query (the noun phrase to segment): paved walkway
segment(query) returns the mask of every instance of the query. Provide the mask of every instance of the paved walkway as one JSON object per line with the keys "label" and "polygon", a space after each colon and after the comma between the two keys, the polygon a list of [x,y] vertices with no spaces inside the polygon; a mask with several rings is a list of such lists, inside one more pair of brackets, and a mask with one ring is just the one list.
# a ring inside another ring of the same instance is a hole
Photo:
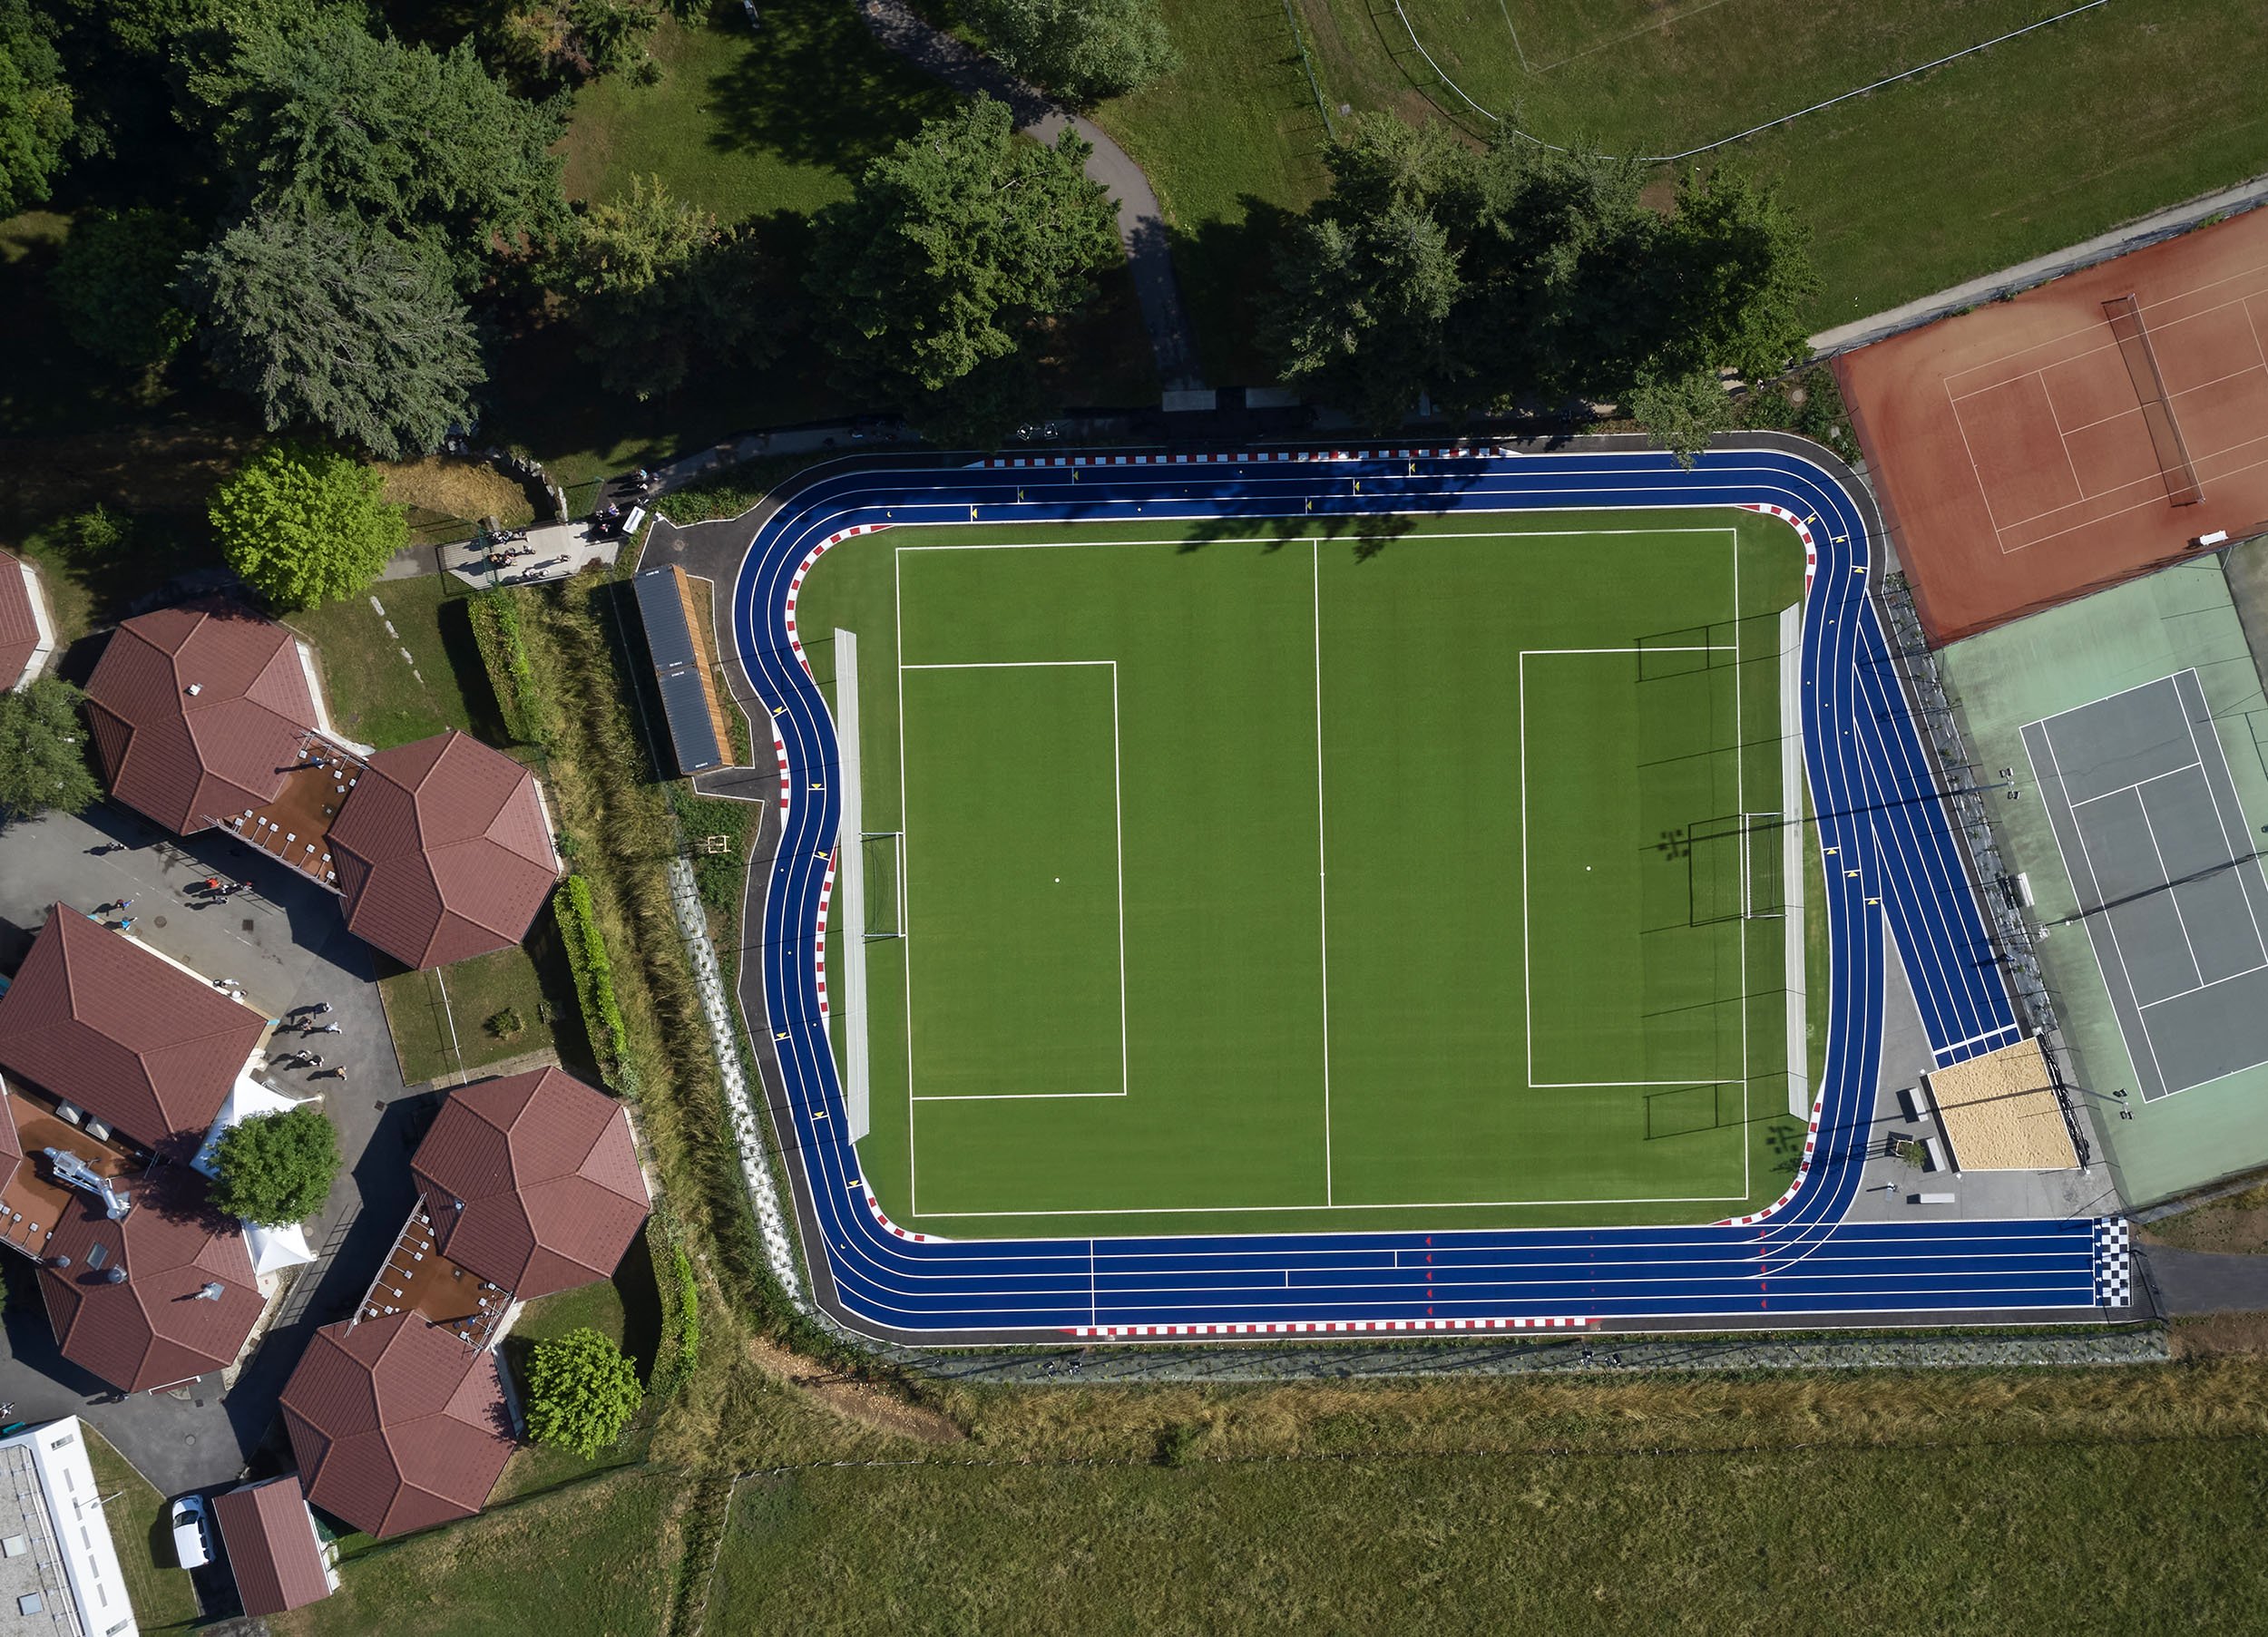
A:
{"label": "paved walkway", "polygon": [[2196,1315],[2225,1311],[2268,1311],[2268,1256],[2195,1252],[2138,1242],[2137,1246],[2164,1312],[2170,1316]]}
{"label": "paved walkway", "polygon": [[2238,214],[2268,201],[2268,174],[2232,188],[2177,205],[2087,240],[1867,317],[1812,336],[1811,344],[1820,355],[1848,350],[2175,236],[2216,214]]}
{"label": "paved walkway", "polygon": [[1168,235],[1157,199],[1142,171],[1106,132],[1085,118],[1068,112],[998,65],[922,20],[901,0],[857,0],[859,12],[882,45],[969,95],[984,92],[1012,107],[1019,130],[1051,143],[1068,124],[1093,147],[1085,173],[1104,186],[1119,207],[1118,221],[1163,387],[1169,391],[1203,388],[1194,341],[1173,268]]}

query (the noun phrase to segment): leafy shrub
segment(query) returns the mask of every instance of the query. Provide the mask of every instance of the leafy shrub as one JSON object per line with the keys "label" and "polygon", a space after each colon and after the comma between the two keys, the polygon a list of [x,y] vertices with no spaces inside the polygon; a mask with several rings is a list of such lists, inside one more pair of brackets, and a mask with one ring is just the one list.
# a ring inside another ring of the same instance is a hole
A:
{"label": "leafy shrub", "polygon": [[615,993],[611,964],[595,916],[588,878],[569,873],[553,894],[553,909],[575,984],[587,1033],[606,1082],[625,1096],[635,1096],[635,1077],[627,1074],[628,1030]]}
{"label": "leafy shrub", "polygon": [[519,743],[546,746],[552,741],[554,719],[549,697],[544,691],[528,653],[513,592],[498,587],[477,594],[470,600],[470,617],[477,647],[495,696],[506,731]]}
{"label": "leafy shrub", "polygon": [[490,1033],[501,1038],[508,1038],[523,1032],[524,1021],[515,1009],[507,1007],[489,1016],[485,1022],[485,1027]]}
{"label": "leafy shrub", "polygon": [[586,1459],[595,1458],[617,1440],[642,1398],[634,1366],[615,1343],[595,1330],[583,1327],[558,1338],[537,1342],[531,1350],[527,1369],[529,1428],[537,1442],[568,1449]]}

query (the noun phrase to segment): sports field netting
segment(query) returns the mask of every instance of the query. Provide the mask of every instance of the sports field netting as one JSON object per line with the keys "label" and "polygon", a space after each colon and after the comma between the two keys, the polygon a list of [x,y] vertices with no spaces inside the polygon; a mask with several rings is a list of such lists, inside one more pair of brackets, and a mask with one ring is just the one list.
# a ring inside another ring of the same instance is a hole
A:
{"label": "sports field netting", "polygon": [[1798,594],[1802,561],[1784,524],[1718,512],[1432,522],[1392,538],[1188,538],[1185,531],[901,529],[842,543],[805,584],[802,618],[858,630],[868,829],[903,829],[904,937],[868,944],[875,1130],[858,1147],[866,1179],[895,1222],[950,1234],[1393,1225],[1396,1222],[1707,1221],[1777,1195],[1788,1177],[1784,935],[1775,913],[1781,787],[1777,612]]}

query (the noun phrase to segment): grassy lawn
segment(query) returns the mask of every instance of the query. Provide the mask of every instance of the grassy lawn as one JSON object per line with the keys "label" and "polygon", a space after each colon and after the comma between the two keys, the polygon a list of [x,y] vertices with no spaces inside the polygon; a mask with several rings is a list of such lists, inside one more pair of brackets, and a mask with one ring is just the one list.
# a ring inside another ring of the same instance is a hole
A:
{"label": "grassy lawn", "polygon": [[2136,1448],[2103,1445],[2011,1449],[1793,1451],[1671,1458],[1545,1457],[1070,1469],[831,1470],[744,1483],[737,1496],[709,1618],[714,1631],[1295,1631],[1307,1629],[1706,1632],[1785,1625],[1822,1634],[1901,1630],[2064,1632],[2079,1605],[2099,1630],[2148,1630],[2174,1607],[2205,1629],[2249,1624],[2268,1527],[2253,1505],[2263,1446],[2257,1438]]}
{"label": "grassy lawn", "polygon": [[471,591],[452,577],[428,575],[374,584],[369,592],[292,616],[289,623],[319,649],[335,726],[347,737],[382,749],[421,739],[456,726],[491,743],[507,742],[462,602]]}
{"label": "grassy lawn", "polygon": [[[1814,254],[1825,285],[1812,315],[1819,327],[1843,322],[2070,243],[2257,171],[2268,111],[2249,91],[2268,66],[2268,14],[2213,0],[2168,0],[2144,10],[2108,6],[1741,143],[1720,157],[1775,180],[1815,235]],[[1654,154],[1715,139],[2059,9],[2013,0],[1950,6],[1776,0],[1696,8],[1672,24],[1637,0],[1413,0],[1405,8],[1429,49],[1476,100],[1549,141]],[[1355,0],[1295,0],[1312,30],[1327,97],[1369,109],[1430,102],[1478,133],[1491,129],[1433,78],[1391,9]]]}
{"label": "grassy lawn", "polygon": [[[533,1345],[587,1327],[615,1341],[634,1362],[641,1382],[651,1379],[661,1322],[660,1303],[648,1240],[641,1234],[631,1246],[614,1277],[531,1302],[503,1343],[503,1359],[524,1391],[526,1361]],[[650,1403],[637,1413],[615,1447],[589,1461],[571,1452],[532,1444],[523,1446],[503,1475],[494,1498],[499,1501],[548,1488],[599,1470],[644,1459],[652,1437],[655,1408]]]}
{"label": "grassy lawn", "polygon": [[[1723,514],[1665,516],[1611,542],[1628,572],[1600,579],[1595,521],[1533,513],[1343,541],[1159,529],[1152,544],[1052,551],[1065,533],[955,529],[949,551],[904,529],[838,546],[803,587],[805,629],[860,631],[867,828],[903,831],[905,912],[928,940],[868,944],[875,1117],[860,1171],[895,1221],[941,1233],[1246,1231],[1258,1210],[1292,1232],[1349,1220],[1420,1227],[1697,1221],[1743,1212],[1779,1194],[1787,1138],[1784,938],[1777,921],[1744,921],[1738,837],[1713,816],[1779,803],[1777,611],[1798,597],[1803,560],[1784,526],[1726,527]],[[1405,861],[1415,853],[1461,886],[1410,922]],[[1431,687],[1404,687],[1407,632],[1427,631]],[[813,637],[814,670],[837,687],[835,648]],[[1327,939],[1316,890],[1317,847],[1328,855]]]}
{"label": "grassy lawn", "polygon": [[675,1519],[682,1486],[677,1474],[632,1472],[592,1481],[393,1544],[370,1543],[341,1561],[341,1588],[328,1600],[270,1621],[274,1631],[288,1637],[415,1632],[421,1637],[513,1637],[537,1631],[553,1637],[649,1637],[665,1628],[672,1581],[679,1558]]}
{"label": "grassy lawn", "polygon": [[176,1567],[167,1515],[168,1501],[96,1432],[81,1423],[98,1488],[107,1499],[105,1513],[136,1619],[143,1631],[186,1629],[196,1624],[198,1611],[190,1574]]}
{"label": "grassy lawn", "polygon": [[1274,377],[1253,337],[1249,298],[1268,287],[1274,247],[1295,215],[1326,185],[1320,158],[1327,135],[1300,62],[1281,0],[1164,0],[1164,8],[1184,65],[1155,86],[1104,104],[1095,116],[1149,175],[1173,237],[1176,266],[1207,379],[1217,385],[1265,383]]}
{"label": "grassy lawn", "polygon": [[[572,988],[547,983],[528,946],[515,946],[434,970],[401,972],[381,980],[380,987],[405,1082],[415,1085],[460,1070],[472,1070],[557,1046],[555,1026],[542,1016],[547,1005],[563,1020],[576,1015]],[[508,1036],[488,1028],[488,1020],[507,1010],[516,1014],[521,1027]],[[552,935],[547,909],[530,935],[530,944]],[[571,1048],[582,1046],[571,1022]],[[585,1057],[588,1051],[572,1050],[562,1056]]]}

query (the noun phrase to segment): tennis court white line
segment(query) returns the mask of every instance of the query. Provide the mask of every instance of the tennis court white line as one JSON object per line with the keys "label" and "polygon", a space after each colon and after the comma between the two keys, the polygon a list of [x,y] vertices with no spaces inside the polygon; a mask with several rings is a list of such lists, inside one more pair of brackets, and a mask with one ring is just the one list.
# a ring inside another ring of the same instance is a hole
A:
{"label": "tennis court white line", "polygon": [[2190,996],[2208,989],[2268,970],[2268,960],[2253,967],[2208,981],[2201,981],[2191,989],[2176,992],[2153,1000],[2137,1002],[2138,1009],[2144,1010]]}
{"label": "tennis court white line", "polygon": [[[2209,772],[2204,769],[2201,745],[2196,739],[2195,720],[2190,716],[2178,678],[2186,674],[2191,679],[2210,717],[2210,701],[2205,699],[2201,681],[2193,667],[2186,671],[2174,674],[2175,691],[2199,767],[2204,777],[2207,795],[2231,860],[2241,865],[2240,853],[2230,832]],[[2240,879],[2237,887],[2245,902],[2263,961],[2268,961],[2268,937],[2263,935],[2251,892]],[[2268,885],[2268,870],[2263,870],[2263,883]],[[2226,761],[2224,751],[2223,759],[2225,772]],[[2221,750],[2216,736],[2216,750]]]}
{"label": "tennis court white line", "polygon": [[2137,794],[2136,804],[2143,818],[2159,869],[2161,881],[2168,900],[2173,905],[2185,943],[2193,963],[2193,973],[2200,987],[2204,986],[2202,964],[2196,954],[2177,895],[2172,889],[2172,877],[2164,859],[2146,805]]}
{"label": "tennis court white line", "polygon": [[[2194,769],[2203,772],[2203,765],[2200,759],[2174,769],[2104,792],[2093,796],[2074,801],[2067,798],[2067,804],[2075,812],[2077,807],[2130,792],[2137,792],[2146,784]],[[2197,751],[2193,732],[2192,736],[2193,755]]]}
{"label": "tennis court white line", "polygon": [[[2224,286],[2268,274],[2268,262],[2255,265],[2142,305],[2139,310],[2146,325],[2152,322],[2148,314]],[[1954,372],[1966,376],[2020,356],[2038,352],[2094,331],[2096,325],[2107,323],[2100,319],[2091,319],[2078,326]],[[2011,375],[1965,389],[1958,397],[1975,396],[2009,380],[2118,349],[2115,337],[2042,365],[2030,366]],[[2263,278],[2261,287],[2168,319],[2156,320],[2165,329],[2234,306],[2244,307],[2253,297],[2268,293],[2268,278]],[[1950,399],[1950,377],[1943,377]]]}
{"label": "tennis court white line", "polygon": [[[2119,486],[2125,490],[2146,486],[2156,492],[2135,502],[2088,518],[2011,547],[2000,546],[2002,555],[2043,546],[2063,536],[2113,521],[2132,512],[2165,508],[2165,502],[2162,475],[2156,474]],[[2256,437],[2205,453],[2193,453],[2193,466],[2213,459],[2216,455],[2268,443],[2268,437]],[[2213,473],[2213,481],[2219,482],[2268,464],[2268,455],[2257,460]],[[1996,538],[2006,531],[1995,526]],[[2115,492],[2105,492],[2105,495],[2090,498],[2099,500]],[[2009,530],[2021,527],[2021,523],[2009,525]]]}
{"label": "tennis court white line", "polygon": [[[2148,1052],[2152,1067],[2156,1073],[2161,1095],[2165,1093],[2167,1081],[2158,1059],[2146,1018],[2140,1014],[2139,991],[2134,983],[2114,926],[2100,910],[2085,910],[2082,904],[2082,912],[2087,916],[2091,945],[2095,919],[2100,915],[2104,931],[2118,960],[2120,972],[2126,982],[2128,998],[2136,1006],[2137,1025],[2143,1034],[2143,1044]],[[2053,742],[2051,718],[2031,725],[2039,727],[2041,739],[2048,751],[2050,767],[2059,792],[2067,788]],[[2092,896],[2099,904],[2103,895],[2099,881],[2087,850],[2084,837],[2074,814],[2071,826],[2080,850],[2081,859],[2087,869]],[[2050,818],[2049,828],[2056,840],[2059,857],[2068,880],[2071,881],[2076,893],[2077,886],[2076,872],[2072,870],[2069,857],[2064,848],[2060,829]],[[2132,1042],[2124,1040],[2125,1031],[2122,1024],[2119,1028],[2123,1042],[2132,1053]],[[2040,783],[2038,768],[2035,761],[2033,767],[2035,785]],[[2121,692],[2134,692],[2152,682]],[[2027,756],[2030,760],[2030,745],[2026,742]],[[2116,1007],[2114,1002],[2114,1018],[2116,1022]]]}
{"label": "tennis court white line", "polygon": [[1327,922],[1327,864],[1322,698],[1323,679],[1320,622],[1320,540],[1311,549],[1311,605],[1314,636],[1318,855],[1319,968],[1321,981],[1322,1057],[1322,1092],[1325,1176],[1325,1205],[1333,1202],[1332,1125],[1330,1098],[1330,1061]]}

